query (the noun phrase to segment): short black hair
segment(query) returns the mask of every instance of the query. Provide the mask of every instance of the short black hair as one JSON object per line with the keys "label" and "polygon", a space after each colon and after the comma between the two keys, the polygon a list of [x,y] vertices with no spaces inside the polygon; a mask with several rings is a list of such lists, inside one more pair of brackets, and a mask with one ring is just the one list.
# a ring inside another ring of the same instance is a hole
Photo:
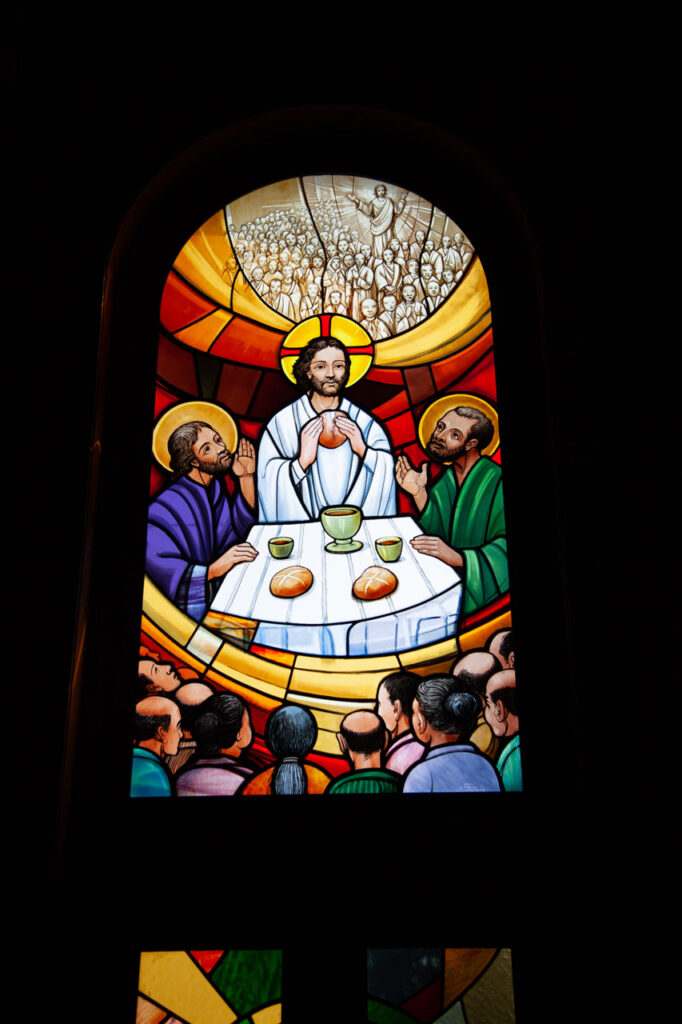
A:
{"label": "short black hair", "polygon": [[246,706],[243,700],[236,695],[228,693],[219,693],[210,697],[200,705],[201,713],[195,719],[193,726],[193,735],[197,745],[197,756],[202,757],[215,757],[221,749],[232,746],[240,730]]}
{"label": "short black hair", "polygon": [[494,690],[489,696],[489,699],[494,702],[501,702],[509,713],[518,718],[518,705],[517,690],[515,686],[505,686]]}
{"label": "short black hair", "polygon": [[490,644],[494,638],[502,633],[503,635],[502,639],[500,643],[499,652],[502,657],[508,660],[510,654],[514,652],[512,629],[502,630],[495,633],[489,642]]}
{"label": "short black hair", "polygon": [[167,730],[170,726],[171,718],[170,714],[159,715],[147,714],[141,714],[136,710],[135,714],[134,737],[135,742],[137,743],[155,738],[159,728]]}
{"label": "short black hair", "polygon": [[450,676],[432,676],[423,680],[419,685],[416,698],[420,709],[425,719],[435,730],[448,734],[457,734],[467,739],[475,725],[480,706],[478,697],[467,688],[460,678],[456,679]]}
{"label": "short black hair", "polygon": [[459,415],[474,422],[470,428],[467,440],[474,437],[478,442],[478,448],[480,452],[489,445],[494,436],[494,427],[492,422],[485,414],[475,407],[467,406],[458,406],[453,410]]}
{"label": "short black hair", "polygon": [[344,354],[346,365],[346,370],[342,383],[343,388],[347,384],[350,373],[350,359],[348,351],[344,344],[333,338],[319,338],[309,343],[299,356],[293,366],[293,372],[299,388],[306,393],[310,390],[310,381],[308,375],[308,370],[316,354],[325,348],[330,347],[336,348]]}
{"label": "short black hair", "polygon": [[373,730],[357,733],[349,728],[343,720],[340,727],[340,731],[345,740],[350,751],[354,753],[369,755],[383,750],[385,745],[386,729],[383,720],[377,715],[377,724]]}
{"label": "short black hair", "polygon": [[385,688],[390,700],[394,703],[399,700],[403,714],[410,718],[412,713],[413,702],[416,696],[418,687],[423,677],[411,672],[401,671],[389,674],[380,682]]}

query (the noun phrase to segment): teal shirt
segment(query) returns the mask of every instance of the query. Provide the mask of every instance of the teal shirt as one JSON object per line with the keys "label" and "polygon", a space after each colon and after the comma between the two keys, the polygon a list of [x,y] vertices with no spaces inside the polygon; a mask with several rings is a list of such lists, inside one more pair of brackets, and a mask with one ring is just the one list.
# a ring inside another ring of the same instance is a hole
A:
{"label": "teal shirt", "polygon": [[501,777],[504,791],[523,791],[522,779],[520,745],[520,738],[518,732],[502,751],[497,763],[497,769]]}
{"label": "teal shirt", "polygon": [[327,789],[327,793],[340,793],[345,794],[354,793],[397,793],[401,791],[402,778],[394,773],[384,769],[362,769],[350,772],[338,777]]}
{"label": "teal shirt", "polygon": [[509,590],[506,532],[503,500],[501,467],[483,455],[468,473],[459,489],[453,468],[449,465],[430,489],[427,503],[418,524],[425,534],[438,536],[454,549],[461,553],[464,561],[464,589],[462,613],[468,614],[486,605]]}
{"label": "teal shirt", "polygon": [[145,748],[136,747],[133,751],[133,758],[130,795],[134,797],[170,797],[172,793],[170,777],[161,759],[155,754]]}

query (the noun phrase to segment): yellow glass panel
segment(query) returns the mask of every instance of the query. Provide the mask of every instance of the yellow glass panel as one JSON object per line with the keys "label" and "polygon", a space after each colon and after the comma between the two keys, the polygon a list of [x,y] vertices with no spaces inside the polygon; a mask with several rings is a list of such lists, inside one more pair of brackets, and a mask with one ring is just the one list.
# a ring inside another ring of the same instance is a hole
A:
{"label": "yellow glass panel", "polygon": [[282,1003],[276,1003],[257,1011],[251,1015],[254,1024],[281,1024],[282,1020]]}
{"label": "yellow glass panel", "polygon": [[273,662],[257,657],[229,644],[225,644],[215,659],[213,665],[214,669],[255,689],[283,698],[290,680],[291,668],[278,662]]}
{"label": "yellow glass panel", "polygon": [[318,671],[329,673],[359,673],[373,671],[383,671],[387,673],[398,670],[400,666],[395,655],[385,655],[374,657],[355,657],[351,658],[298,655],[295,664],[295,669]]}
{"label": "yellow glass panel", "polygon": [[335,733],[339,730],[340,723],[344,716],[352,711],[359,710],[373,710],[375,701],[371,700],[354,702],[351,704],[345,704],[336,711],[323,711],[313,706],[309,701],[304,704],[312,713],[317,723],[320,730],[324,729]]}
{"label": "yellow glass panel", "polygon": [[172,639],[185,647],[196,630],[196,623],[182,612],[169,600],[162,593],[145,574],[143,593],[143,613],[164,632]]}
{"label": "yellow glass panel", "polygon": [[438,659],[423,663],[406,665],[407,670],[414,673],[425,677],[430,675],[443,674],[449,674],[453,661],[452,655],[444,659]]}
{"label": "yellow glass panel", "polygon": [[192,325],[175,332],[175,336],[184,343],[204,352],[208,351],[218,335],[232,318],[232,314],[225,310],[219,309],[214,311]]}
{"label": "yellow glass panel", "polygon": [[439,659],[454,658],[458,650],[457,639],[453,637],[416,650],[401,652],[398,656],[403,667],[411,667],[415,666],[415,671],[417,670],[416,666],[429,664],[433,661]]}
{"label": "yellow glass panel", "polygon": [[[373,707],[374,699],[363,701],[335,699],[314,695],[308,695],[302,700],[297,702],[295,694],[290,690],[287,699],[293,703],[301,703],[315,714],[327,714],[341,717],[353,710],[366,707]],[[324,724],[324,719],[319,719],[320,723]]]}
{"label": "yellow glass panel", "polygon": [[341,752],[336,735],[338,728],[334,731],[320,730],[314,748],[315,752],[334,756],[341,757]]}
{"label": "yellow glass panel", "polygon": [[204,294],[224,307],[230,308],[231,285],[227,276],[223,276],[229,260],[234,258],[234,253],[227,234],[224,213],[221,209],[202,225],[182,248],[175,261],[174,267],[181,275]]}
{"label": "yellow glass panel", "polygon": [[488,329],[491,323],[490,302],[487,281],[480,260],[474,256],[468,273],[452,295],[429,318],[403,334],[376,343],[375,354],[375,364],[379,367],[403,367],[419,365],[444,358],[464,348]]}
{"label": "yellow glass panel", "polygon": [[350,699],[358,699],[362,701],[370,701],[375,699],[378,687],[383,678],[390,672],[399,668],[396,662],[396,666],[374,672],[358,673],[347,671],[333,674],[294,669],[291,681],[291,695],[297,693],[302,695],[307,694],[330,696],[335,695]]}
{"label": "yellow glass panel", "polygon": [[337,337],[339,331],[342,333],[344,342],[347,346],[351,346],[355,344],[359,346],[366,346],[368,342],[367,331],[357,323],[352,321],[347,317],[339,318],[332,316],[330,323],[330,331],[332,337]]}
{"label": "yellow glass panel", "polygon": [[142,952],[140,961],[139,991],[144,996],[161,1005],[190,1024],[230,1024],[238,1018],[229,1005],[213,986],[186,952]]}
{"label": "yellow glass panel", "polygon": [[283,342],[283,347],[305,348],[309,342],[315,340],[320,337],[320,322],[319,317],[312,317],[311,319],[301,322]]}
{"label": "yellow glass panel", "polygon": [[245,686],[226,676],[208,669],[205,674],[206,682],[215,683],[234,693],[250,704],[268,712],[280,706],[283,698],[274,699],[264,693],[258,692],[249,686]]}
{"label": "yellow glass panel", "polygon": [[475,984],[461,997],[468,1024],[489,1024],[493,1010],[496,1024],[514,1024],[516,1018],[513,993],[511,951],[507,949],[501,949],[497,956]]}

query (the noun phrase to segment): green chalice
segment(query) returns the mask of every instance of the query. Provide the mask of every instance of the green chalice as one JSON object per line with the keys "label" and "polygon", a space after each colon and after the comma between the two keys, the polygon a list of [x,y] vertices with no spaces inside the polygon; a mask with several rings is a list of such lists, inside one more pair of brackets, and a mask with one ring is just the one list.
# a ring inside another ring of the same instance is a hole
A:
{"label": "green chalice", "polygon": [[329,507],[321,511],[321,522],[326,533],[335,540],[325,546],[325,550],[334,553],[347,553],[356,551],[363,547],[362,542],[351,540],[361,526],[362,514],[360,509],[353,506],[344,505]]}

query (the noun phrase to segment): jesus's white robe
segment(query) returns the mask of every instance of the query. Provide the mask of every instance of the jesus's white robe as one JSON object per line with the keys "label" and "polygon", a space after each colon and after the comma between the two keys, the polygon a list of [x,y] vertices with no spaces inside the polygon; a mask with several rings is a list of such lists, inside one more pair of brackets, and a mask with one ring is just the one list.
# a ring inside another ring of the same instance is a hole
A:
{"label": "jesus's white robe", "polygon": [[354,453],[348,441],[333,450],[319,446],[316,459],[305,473],[298,462],[300,430],[317,415],[306,395],[274,415],[260,441],[258,456],[258,486],[259,520],[263,522],[290,522],[317,519],[322,509],[331,505],[350,504],[361,508],[365,516],[393,516],[396,512],[394,462],[388,438],[379,424],[368,414],[345,398],[341,400],[339,409],[356,422],[362,433],[367,447],[363,460]]}

